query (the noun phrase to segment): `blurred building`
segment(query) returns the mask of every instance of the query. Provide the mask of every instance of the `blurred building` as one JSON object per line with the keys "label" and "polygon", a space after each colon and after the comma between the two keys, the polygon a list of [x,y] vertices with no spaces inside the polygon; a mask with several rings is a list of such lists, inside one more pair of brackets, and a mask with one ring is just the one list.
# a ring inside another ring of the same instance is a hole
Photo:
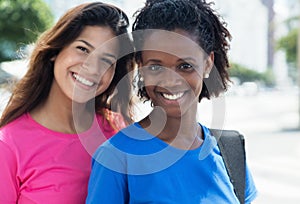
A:
{"label": "blurred building", "polygon": [[[263,4],[261,0],[210,0],[215,3],[214,7],[223,17],[228,24],[228,28],[232,34],[231,48],[229,54],[231,61],[238,63],[252,69],[262,72],[268,68],[268,10]],[[276,39],[285,32],[283,26],[281,25],[288,15],[292,13],[286,12],[287,8],[292,8],[296,7],[291,3],[295,0],[290,1],[282,0],[274,0],[274,6],[276,17],[274,27],[274,35]],[[52,0],[44,0],[52,8],[57,19],[69,8],[84,2],[90,2],[95,0],[74,0],[70,1]],[[135,11],[143,6],[144,0],[103,0],[103,2],[114,4],[123,9],[128,15],[132,23],[133,18],[132,16]],[[285,57],[283,53],[279,52],[280,53],[274,53],[274,65],[273,69],[276,73],[277,77],[280,77],[280,81],[287,81],[287,66],[285,62]]]}
{"label": "blurred building", "polygon": [[259,71],[263,71],[266,69],[267,59],[267,11],[265,7],[261,4],[260,0],[226,0],[226,2],[223,0],[215,0],[215,7],[220,14],[224,17],[224,19],[228,24],[228,28],[232,35],[231,47],[230,52],[230,59],[236,63],[238,63]]}
{"label": "blurred building", "polygon": [[[260,0],[254,0],[250,1],[246,0],[214,0],[217,11],[223,15],[225,20],[228,22],[228,27],[233,36],[231,44],[230,58],[236,62],[257,70],[263,71],[266,66],[266,38],[267,26],[266,9],[260,2]],[[65,11],[71,7],[84,2],[88,2],[91,0],[74,0],[70,1],[52,0],[45,0],[50,6],[54,12],[56,18],[60,17]],[[104,0],[104,2],[114,4],[126,11],[130,17],[138,8],[140,8],[143,4],[144,0]]]}
{"label": "blurred building", "polygon": [[[57,20],[65,11],[74,6],[82,3],[89,2],[98,1],[96,0],[74,0],[70,1],[52,0],[43,0],[50,6],[53,11],[56,18]],[[132,16],[135,11],[139,8],[143,6],[143,0],[99,0],[106,3],[113,4],[119,7],[125,11],[128,15],[128,16],[132,21]]]}
{"label": "blurred building", "polygon": [[[254,0],[250,1],[246,0],[213,0],[217,9],[227,22],[229,30],[231,31],[233,37],[231,42],[230,59],[235,62],[246,66],[249,68],[262,72],[267,70],[270,63],[268,60],[268,51],[270,53],[270,45],[268,45],[268,39],[271,44],[268,34],[268,17],[270,17],[266,6],[269,1],[265,0]],[[273,54],[272,59],[273,60],[271,69],[272,69],[277,82],[279,86],[284,85],[289,85],[290,81],[288,77],[288,67],[286,61],[285,54],[281,51],[276,50],[276,41],[282,36],[287,34],[288,30],[286,24],[286,20],[299,14],[299,0],[272,0],[274,4],[273,8],[274,12],[272,27],[273,31],[273,45],[271,45]]]}

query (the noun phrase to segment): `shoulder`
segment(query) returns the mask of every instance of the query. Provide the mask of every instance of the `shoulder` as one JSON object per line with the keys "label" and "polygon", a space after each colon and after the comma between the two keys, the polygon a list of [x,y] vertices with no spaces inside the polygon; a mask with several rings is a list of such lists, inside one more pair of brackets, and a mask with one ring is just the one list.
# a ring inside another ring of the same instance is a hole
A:
{"label": "shoulder", "polygon": [[110,138],[109,142],[114,145],[117,146],[121,146],[119,147],[125,146],[124,144],[128,145],[129,144],[133,143],[137,141],[136,139],[140,137],[141,137],[141,135],[139,131],[140,129],[137,125],[137,123],[133,123],[135,124],[132,124],[119,130],[112,138]]}
{"label": "shoulder", "polygon": [[[106,112],[104,115],[102,114],[97,113],[96,116],[97,122],[103,133],[105,134],[106,138],[110,138],[111,137],[115,134],[121,129],[126,126],[122,120],[122,119],[119,118],[115,116],[116,117],[106,115]],[[116,113],[109,113],[109,115],[114,115],[118,113]]]}
{"label": "shoulder", "polygon": [[0,129],[0,149],[1,153],[0,154],[4,157],[0,158],[2,159],[5,157],[8,159],[7,162],[12,161],[9,157],[18,153],[21,149],[32,141],[30,137],[34,131],[36,133],[36,129],[31,127],[30,122],[27,117],[26,114],[24,114],[8,124],[4,126]]}
{"label": "shoulder", "polygon": [[103,168],[112,170],[115,172],[123,172],[125,167],[127,152],[128,154],[128,146],[132,146],[131,143],[130,138],[126,136],[127,135],[120,131],[113,136],[98,147],[96,151],[93,156],[92,167],[93,167],[93,171],[95,171],[95,169],[102,169],[101,171],[103,172]]}
{"label": "shoulder", "polygon": [[151,166],[153,162],[153,158],[157,156],[155,153],[158,153],[166,147],[166,146],[159,143],[157,138],[149,133],[141,127],[138,123],[135,123],[124,128],[111,138],[103,143],[97,150],[93,157],[93,166],[101,166],[114,171],[115,172],[124,173],[135,172],[132,174],[137,174],[135,173],[144,170],[139,167],[151,164],[149,165]]}
{"label": "shoulder", "polygon": [[100,146],[104,149],[112,149],[116,148],[121,151],[124,152],[132,154],[139,154],[142,152],[144,152],[151,147],[157,147],[154,149],[158,149],[156,140],[154,136],[150,134],[145,130],[136,122],[124,128],[119,131],[112,137]]}
{"label": "shoulder", "polygon": [[102,112],[102,114],[98,113],[97,116],[99,122],[100,120],[103,124],[105,128],[113,129],[113,130],[117,131],[121,130],[121,129],[126,127],[127,125],[123,117],[120,113],[114,112],[108,109],[103,109]]}
{"label": "shoulder", "polygon": [[9,142],[7,141],[12,140],[15,138],[12,136],[20,134],[25,134],[26,131],[31,131],[34,129],[29,127],[31,126],[29,124],[30,122],[27,116],[27,114],[23,114],[18,118],[8,124],[4,126],[0,129],[0,140],[4,142]]}

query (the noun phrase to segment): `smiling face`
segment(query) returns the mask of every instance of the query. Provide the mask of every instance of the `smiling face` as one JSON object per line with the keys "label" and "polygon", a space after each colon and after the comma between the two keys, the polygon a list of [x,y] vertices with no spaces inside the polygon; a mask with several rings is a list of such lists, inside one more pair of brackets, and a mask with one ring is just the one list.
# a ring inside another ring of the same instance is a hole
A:
{"label": "smiling face", "polygon": [[52,91],[56,90],[57,92],[71,100],[78,103],[84,103],[104,92],[108,87],[112,80],[115,71],[118,48],[116,39],[112,40],[115,36],[109,27],[97,26],[86,26],[80,35],[71,43],[60,51],[58,55],[52,59],[54,62],[54,80],[52,86]]}
{"label": "smiling face", "polygon": [[[198,102],[198,98],[202,90],[203,78],[204,74],[211,70],[213,59],[213,53],[208,58],[205,53],[193,40],[192,36],[181,30],[178,29],[173,32],[153,32],[146,37],[142,53],[142,59],[140,72],[144,78],[146,91],[149,97],[155,106],[159,106],[163,108],[168,116],[175,117],[181,117],[189,109],[191,110]],[[191,111],[195,113],[195,108]]]}

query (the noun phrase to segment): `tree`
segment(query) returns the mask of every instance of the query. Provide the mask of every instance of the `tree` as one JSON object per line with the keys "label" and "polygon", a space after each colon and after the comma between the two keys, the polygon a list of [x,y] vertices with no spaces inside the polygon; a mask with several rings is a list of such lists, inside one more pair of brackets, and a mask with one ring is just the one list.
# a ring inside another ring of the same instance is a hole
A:
{"label": "tree", "polygon": [[17,51],[26,47],[26,45],[31,43],[35,41],[39,34],[51,26],[53,22],[54,17],[50,9],[46,3],[42,0],[0,0],[0,62],[18,58]]}
{"label": "tree", "polygon": [[[278,49],[282,49],[286,54],[286,60],[289,65],[289,74],[292,79],[293,77],[295,84],[298,80],[298,88],[300,91],[300,23],[299,10],[300,0],[294,0],[293,3],[293,7],[296,7],[297,12],[295,12],[294,16],[291,17],[286,20],[286,24],[289,30],[288,34],[280,38],[277,43],[277,47]],[[298,100],[298,126],[297,128],[299,131],[300,127],[300,93],[299,91]]]}
{"label": "tree", "polygon": [[266,70],[265,72],[261,73],[242,65],[235,63],[232,62],[230,67],[229,72],[230,77],[234,77],[238,78],[240,83],[249,82],[258,82],[263,85],[269,87],[273,87],[275,84],[275,80],[271,70]]}
{"label": "tree", "polygon": [[294,16],[289,18],[285,21],[285,23],[288,29],[289,30],[287,34],[278,39],[277,43],[276,44],[276,49],[279,49],[284,51],[286,55],[286,61],[288,65],[289,70],[288,71],[289,76],[293,81],[295,84],[297,80],[297,41],[299,30],[298,25],[299,18],[298,16]]}
{"label": "tree", "polygon": [[286,55],[286,61],[288,64],[289,69],[288,72],[290,78],[295,82],[296,82],[297,78],[297,44],[298,28],[294,28],[288,32],[288,34],[280,38],[277,43],[277,49],[280,49],[284,51]]}

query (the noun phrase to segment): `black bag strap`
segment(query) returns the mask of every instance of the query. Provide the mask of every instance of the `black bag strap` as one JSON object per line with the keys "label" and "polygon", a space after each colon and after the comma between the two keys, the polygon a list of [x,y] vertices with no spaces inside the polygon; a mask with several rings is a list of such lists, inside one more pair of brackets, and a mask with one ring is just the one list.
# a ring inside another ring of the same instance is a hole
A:
{"label": "black bag strap", "polygon": [[228,173],[231,181],[233,185],[235,193],[237,197],[241,204],[244,204],[245,200],[245,179],[246,175],[245,158],[246,158],[245,153],[245,146],[244,137],[238,131],[232,130],[226,130],[210,129],[211,133],[216,139],[223,159]]}

